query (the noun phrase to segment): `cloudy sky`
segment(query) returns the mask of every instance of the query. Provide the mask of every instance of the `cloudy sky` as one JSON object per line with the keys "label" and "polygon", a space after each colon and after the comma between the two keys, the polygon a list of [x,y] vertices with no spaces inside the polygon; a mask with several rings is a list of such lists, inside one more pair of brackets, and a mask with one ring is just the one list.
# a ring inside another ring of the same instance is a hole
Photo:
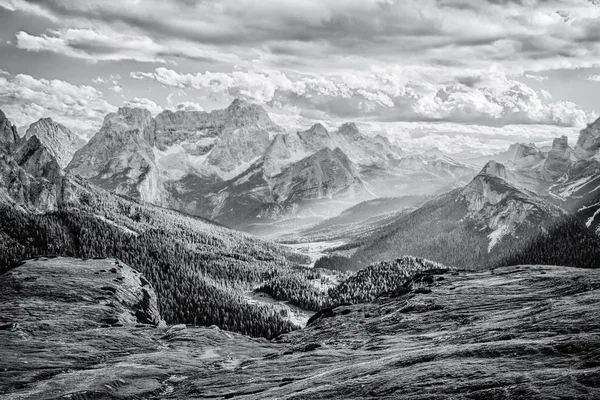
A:
{"label": "cloudy sky", "polygon": [[161,0],[0,0],[0,108],[19,126],[25,126],[39,118],[49,116],[80,132],[97,131],[105,114],[125,104],[147,107],[154,115],[165,109],[210,110],[227,106],[236,96],[265,106],[275,121],[292,130],[320,121],[331,127],[352,119],[367,132],[386,132],[411,151],[437,146],[446,151],[493,152],[517,140],[547,144],[557,135],[567,134],[573,143],[577,131],[600,112],[600,0]]}

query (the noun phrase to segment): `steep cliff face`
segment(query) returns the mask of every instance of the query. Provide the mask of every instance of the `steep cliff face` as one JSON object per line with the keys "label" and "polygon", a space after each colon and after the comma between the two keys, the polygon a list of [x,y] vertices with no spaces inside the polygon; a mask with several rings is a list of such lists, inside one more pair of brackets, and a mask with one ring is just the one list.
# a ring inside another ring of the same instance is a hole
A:
{"label": "steep cliff face", "polygon": [[220,136],[219,140],[207,158],[208,165],[217,168],[217,174],[223,177],[231,177],[240,173],[265,152],[269,145],[274,134],[281,132],[280,128],[273,124],[265,110],[261,107],[237,99],[225,110],[228,116],[228,121]]}
{"label": "steep cliff face", "polygon": [[544,161],[545,157],[544,153],[536,147],[533,143],[529,144],[525,144],[519,143],[516,149],[514,159],[513,157],[513,162],[517,164],[523,166],[530,166],[538,164],[543,161]]}
{"label": "steep cliff face", "polygon": [[93,183],[104,189],[156,204],[166,204],[167,197],[155,160],[152,148],[155,138],[155,123],[150,113],[143,109],[123,107],[119,109],[117,113],[112,113],[106,116],[102,128],[86,145],[75,153],[72,160],[67,169],[72,172],[88,179]]}
{"label": "steep cliff face", "polygon": [[352,257],[358,266],[365,266],[370,263],[409,254],[426,258],[461,268],[481,268],[499,257],[506,251],[519,249],[521,245],[559,223],[565,215],[564,211],[525,189],[515,186],[505,179],[507,172],[505,166],[491,160],[467,185],[435,198],[429,201],[416,210],[398,217],[378,232],[365,239],[360,239],[360,246]]}
{"label": "steep cliff face", "polygon": [[11,124],[0,110],[0,117],[6,118],[2,124],[6,128],[0,131],[4,145],[0,152],[0,202],[35,212],[42,212],[56,209],[61,196],[63,173],[55,158],[40,141],[36,136],[16,141],[14,136],[15,132]]}
{"label": "steep cliff face", "polygon": [[568,144],[568,140],[566,136],[562,136],[562,137],[554,139],[551,149],[546,160],[543,165],[542,170],[545,178],[550,181],[554,181],[560,178],[564,175],[568,173],[569,168],[571,167],[573,155],[573,151]]}
{"label": "steep cliff face", "polygon": [[332,150],[339,148],[356,164],[368,166],[378,166],[384,168],[389,167],[391,163],[400,159],[404,154],[400,148],[390,143],[387,139],[380,135],[373,137],[365,136],[354,123],[347,123],[342,125],[335,131],[329,131],[320,123],[311,126],[308,130],[284,134],[274,139],[264,156],[265,170],[268,175],[274,175],[280,173],[286,166],[318,151],[328,148]]}
{"label": "steep cliff face", "polygon": [[495,168],[487,168],[474,178],[472,182],[459,192],[458,199],[467,203],[468,217],[479,227],[488,231],[489,242],[488,251],[492,249],[498,242],[506,236],[514,238],[528,236],[538,233],[542,233],[541,227],[545,225],[551,225],[554,220],[564,215],[564,211],[557,207],[547,203],[533,193],[518,189],[507,181],[504,167],[499,163]]}
{"label": "steep cliff face", "polygon": [[163,170],[178,169],[180,173],[165,173],[176,181],[187,173],[193,173],[206,176],[215,174],[218,178],[227,180],[239,174],[260,157],[267,150],[272,138],[284,130],[271,121],[266,111],[259,106],[237,99],[226,109],[209,112],[185,111],[172,112],[167,110],[156,117],[156,146],[159,165]]}
{"label": "steep cliff face", "polygon": [[600,120],[596,120],[581,131],[575,149],[571,151],[566,142],[566,138],[555,139],[552,151],[548,158],[553,160],[549,170],[549,178],[555,178],[548,190],[549,194],[555,202],[570,213],[574,214],[590,229],[600,234],[600,159],[597,152],[600,147]]}
{"label": "steep cliff face", "polygon": [[332,198],[343,193],[364,191],[364,185],[357,173],[356,168],[340,148],[333,150],[326,147],[312,155],[288,167],[280,174],[272,178],[271,182],[272,188],[276,201],[287,203],[315,199]]}
{"label": "steep cliff face", "polygon": [[16,145],[19,139],[16,126],[15,126],[9,121],[4,113],[0,109],[0,153],[8,153],[12,151]]}
{"label": "steep cliff face", "polygon": [[504,165],[494,161],[489,161],[483,168],[480,173],[481,174],[489,175],[498,177],[503,179],[507,179],[507,174],[506,169]]}
{"label": "steep cliff face", "polygon": [[576,145],[575,150],[577,157],[581,159],[590,158],[598,154],[600,147],[600,118],[592,123],[588,124],[586,128],[581,131]]}
{"label": "steep cliff face", "polygon": [[85,140],[72,132],[66,127],[54,121],[50,118],[43,118],[32,124],[27,130],[24,136],[23,140],[27,141],[35,135],[44,146],[55,158],[61,168],[65,168],[71,160],[75,152],[85,144]]}

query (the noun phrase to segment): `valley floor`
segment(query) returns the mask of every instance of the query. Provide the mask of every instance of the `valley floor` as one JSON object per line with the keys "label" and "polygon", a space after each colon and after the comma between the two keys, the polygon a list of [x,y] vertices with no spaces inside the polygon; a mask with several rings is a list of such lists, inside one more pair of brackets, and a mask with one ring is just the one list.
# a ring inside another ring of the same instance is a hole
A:
{"label": "valley floor", "polygon": [[[397,298],[381,297],[372,303],[341,306],[320,314],[306,328],[270,341],[251,338],[213,328],[153,325],[136,322],[132,314],[139,306],[138,299],[147,288],[139,274],[114,260],[81,260],[59,258],[30,261],[0,277],[0,395],[4,399],[259,399],[397,399],[600,399],[600,271],[548,266],[519,266],[478,273],[450,272],[437,276],[428,290],[414,290]],[[154,315],[151,300],[144,309],[146,317]]]}

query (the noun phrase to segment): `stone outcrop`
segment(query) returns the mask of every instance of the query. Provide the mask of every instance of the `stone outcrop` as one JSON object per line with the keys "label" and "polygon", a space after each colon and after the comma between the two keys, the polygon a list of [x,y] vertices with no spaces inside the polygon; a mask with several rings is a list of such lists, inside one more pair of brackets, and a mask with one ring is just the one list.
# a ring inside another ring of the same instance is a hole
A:
{"label": "stone outcrop", "polygon": [[62,187],[63,173],[55,158],[40,141],[37,137],[33,136],[26,140],[15,138],[16,130],[0,110],[0,119],[4,118],[0,123],[4,127],[0,131],[2,137],[3,149],[0,153],[0,202],[14,207],[36,212],[42,212],[55,210],[60,202]]}
{"label": "stone outcrop", "polygon": [[580,133],[575,149],[578,158],[589,158],[593,156],[598,154],[600,147],[600,118],[595,121],[587,125]]}
{"label": "stone outcrop", "polygon": [[483,168],[480,173],[480,174],[484,174],[498,177],[503,179],[507,179],[507,175],[505,166],[502,164],[495,161],[489,161]]}
{"label": "stone outcrop", "polygon": [[548,154],[547,158],[543,165],[543,172],[546,179],[551,180],[557,180],[567,173],[572,163],[573,152],[571,148],[568,144],[568,140],[566,136],[554,139],[552,148]]}
{"label": "stone outcrop", "polygon": [[0,109],[0,153],[11,153],[17,143],[19,139],[16,126],[15,126],[9,121],[4,113]]}
{"label": "stone outcrop", "polygon": [[545,159],[544,153],[536,147],[533,143],[526,144],[519,143],[514,155],[513,162],[522,166],[532,166],[541,162]]}
{"label": "stone outcrop", "polygon": [[156,164],[152,148],[155,138],[155,123],[149,111],[137,108],[124,107],[119,109],[117,113],[112,113],[106,116],[102,127],[98,133],[83,147],[77,151],[67,169],[89,180],[93,183],[104,189],[160,205],[166,204],[166,196]]}
{"label": "stone outcrop", "polygon": [[388,139],[380,135],[373,137],[365,136],[354,123],[347,123],[342,125],[335,131],[328,131],[322,124],[318,123],[304,131],[282,134],[275,138],[267,150],[263,158],[265,166],[265,173],[269,176],[279,173],[287,166],[307,156],[326,148],[332,150],[339,148],[355,163],[368,166],[374,165],[384,168],[389,167],[395,161],[399,160],[404,154],[400,148],[390,143]]}
{"label": "stone outcrop", "polygon": [[50,118],[43,118],[32,124],[26,131],[23,140],[27,141],[35,135],[56,160],[61,168],[65,168],[71,160],[77,149],[81,148],[85,144],[85,140],[72,132],[66,127],[54,121]]}
{"label": "stone outcrop", "polygon": [[357,173],[356,168],[340,148],[332,150],[327,147],[291,165],[280,174],[272,178],[272,190],[276,201],[293,202],[326,198],[330,198],[348,191],[359,191],[364,190],[364,186]]}

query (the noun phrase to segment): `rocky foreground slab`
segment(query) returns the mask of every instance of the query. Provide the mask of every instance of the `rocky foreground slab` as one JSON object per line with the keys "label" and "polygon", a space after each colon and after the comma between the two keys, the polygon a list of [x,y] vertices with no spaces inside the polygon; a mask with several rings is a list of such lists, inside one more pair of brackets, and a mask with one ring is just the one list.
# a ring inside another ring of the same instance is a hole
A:
{"label": "rocky foreground slab", "polygon": [[451,398],[480,399],[600,399],[600,271],[546,266],[510,267],[482,273],[447,273],[426,279],[431,285],[397,297],[381,297],[372,303],[342,306],[319,313],[306,328],[271,341],[250,338],[212,328],[164,326],[157,311],[155,293],[140,274],[116,260],[40,259],[28,261],[0,277],[0,397],[8,399],[106,399],[233,398],[247,399],[394,398],[421,399]]}

